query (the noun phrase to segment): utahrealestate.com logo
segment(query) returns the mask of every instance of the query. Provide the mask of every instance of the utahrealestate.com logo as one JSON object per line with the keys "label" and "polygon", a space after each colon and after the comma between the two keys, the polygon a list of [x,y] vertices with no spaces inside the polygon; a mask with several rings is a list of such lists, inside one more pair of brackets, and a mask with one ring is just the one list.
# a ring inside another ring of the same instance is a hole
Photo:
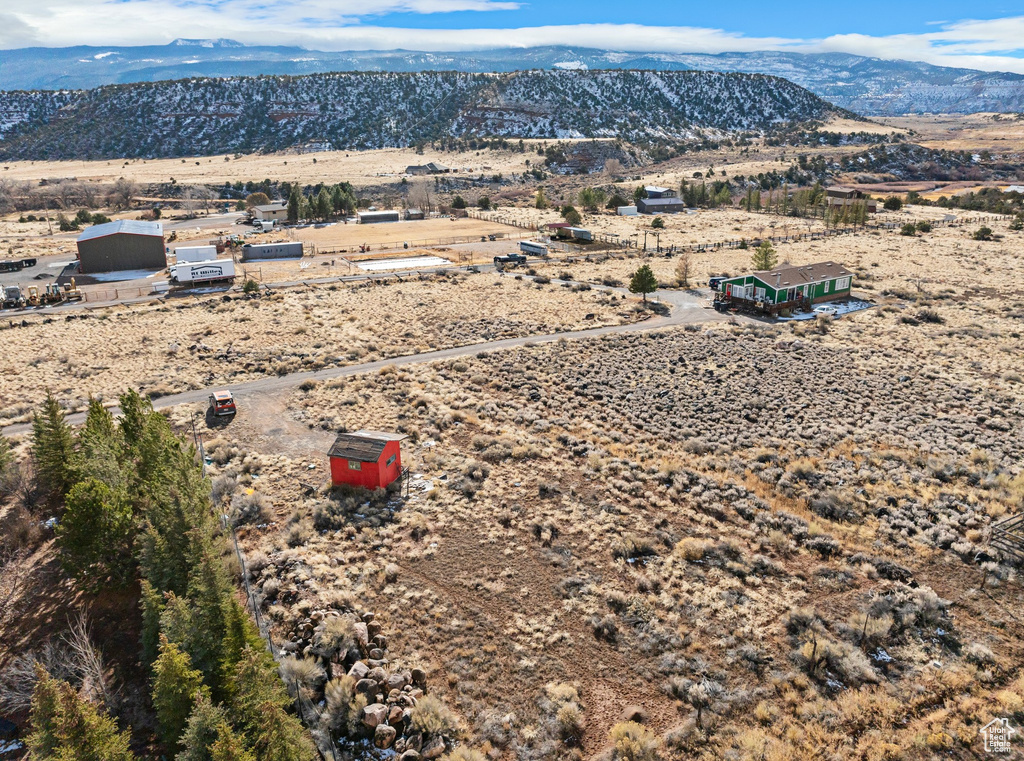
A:
{"label": "utahrealestate.com logo", "polygon": [[989,753],[1010,753],[1011,738],[1017,731],[1011,725],[1008,718],[996,718],[980,729],[980,733],[984,740],[984,750]]}

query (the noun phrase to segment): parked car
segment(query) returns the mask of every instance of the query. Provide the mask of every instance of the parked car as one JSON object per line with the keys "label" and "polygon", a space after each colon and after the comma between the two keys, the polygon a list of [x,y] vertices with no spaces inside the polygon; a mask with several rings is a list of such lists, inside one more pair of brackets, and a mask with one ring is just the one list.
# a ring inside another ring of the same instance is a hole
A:
{"label": "parked car", "polygon": [[729,278],[722,276],[717,276],[709,278],[708,285],[711,289],[716,291],[720,290],[721,283]]}
{"label": "parked car", "polygon": [[837,309],[833,306],[826,304],[825,304],[814,307],[813,312],[816,314],[833,316],[837,314]]}
{"label": "parked car", "polygon": [[226,416],[231,416],[237,413],[236,406],[231,392],[225,390],[213,392],[209,398],[211,412],[215,417]]}

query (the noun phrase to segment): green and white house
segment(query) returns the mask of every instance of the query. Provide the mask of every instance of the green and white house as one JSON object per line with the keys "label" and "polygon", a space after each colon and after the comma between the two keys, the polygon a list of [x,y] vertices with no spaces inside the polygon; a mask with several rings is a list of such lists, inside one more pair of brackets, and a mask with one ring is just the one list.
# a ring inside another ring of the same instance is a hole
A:
{"label": "green and white house", "polygon": [[732,301],[746,302],[765,311],[776,313],[782,309],[797,308],[824,301],[843,299],[850,295],[853,273],[842,266],[831,261],[799,266],[784,266],[768,271],[755,272],[722,281],[719,287],[725,298]]}

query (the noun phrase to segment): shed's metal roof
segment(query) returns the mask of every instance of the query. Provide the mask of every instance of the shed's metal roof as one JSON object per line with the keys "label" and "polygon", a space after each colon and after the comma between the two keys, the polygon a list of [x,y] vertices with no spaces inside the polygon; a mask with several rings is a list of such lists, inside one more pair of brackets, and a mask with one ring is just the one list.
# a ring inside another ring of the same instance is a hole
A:
{"label": "shed's metal roof", "polygon": [[126,234],[163,237],[163,230],[162,223],[137,220],[120,220],[89,227],[84,230],[77,240],[82,241],[117,234]]}
{"label": "shed's metal roof", "polygon": [[658,198],[649,198],[638,201],[638,205],[642,204],[645,206],[659,206],[674,205],[683,206],[685,205],[683,199],[672,196],[674,197]]}
{"label": "shed's metal roof", "polygon": [[364,462],[377,462],[389,441],[400,441],[408,437],[400,434],[362,430],[354,433],[340,433],[328,452],[329,456]]}
{"label": "shed's metal roof", "polygon": [[287,209],[287,205],[282,203],[271,203],[273,204],[255,206],[253,209],[266,212],[273,211],[281,211]]}

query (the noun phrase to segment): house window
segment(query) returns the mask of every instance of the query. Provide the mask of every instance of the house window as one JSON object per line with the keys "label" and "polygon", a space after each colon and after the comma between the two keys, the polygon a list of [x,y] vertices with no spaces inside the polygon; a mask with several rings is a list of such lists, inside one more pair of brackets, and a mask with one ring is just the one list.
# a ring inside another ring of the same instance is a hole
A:
{"label": "house window", "polygon": [[393,454],[386,462],[386,466],[391,466],[396,460],[397,455]]}
{"label": "house window", "polygon": [[848,277],[837,279],[835,289],[836,291],[847,290],[850,286],[850,278]]}
{"label": "house window", "polygon": [[824,288],[823,292],[827,294],[829,291],[830,282],[826,281],[824,284]]}
{"label": "house window", "polygon": [[348,466],[349,470],[361,471],[361,467],[362,463],[360,461],[348,460]]}
{"label": "house window", "polygon": [[755,288],[755,299],[758,301],[764,301],[765,299],[766,292],[765,288]]}

